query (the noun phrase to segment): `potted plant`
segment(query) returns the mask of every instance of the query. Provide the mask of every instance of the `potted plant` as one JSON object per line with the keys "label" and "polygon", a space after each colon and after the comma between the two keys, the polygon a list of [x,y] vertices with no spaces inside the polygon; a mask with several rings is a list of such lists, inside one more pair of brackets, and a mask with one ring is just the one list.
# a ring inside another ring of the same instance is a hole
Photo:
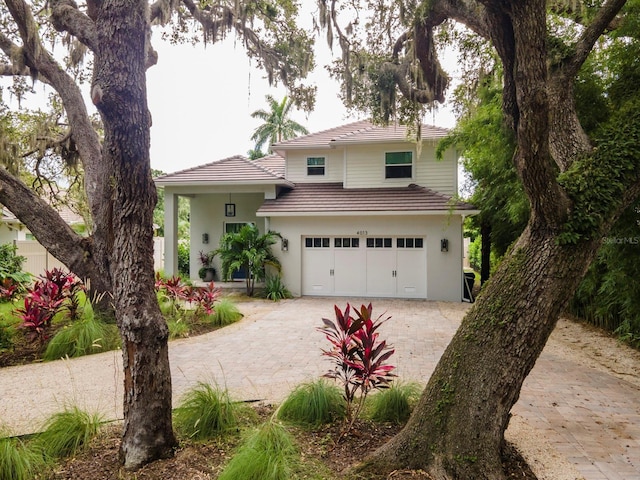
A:
{"label": "potted plant", "polygon": [[214,280],[215,276],[215,269],[213,266],[213,260],[215,256],[215,252],[212,251],[207,253],[200,251],[199,254],[199,260],[201,267],[198,273],[200,279],[206,282],[210,282]]}

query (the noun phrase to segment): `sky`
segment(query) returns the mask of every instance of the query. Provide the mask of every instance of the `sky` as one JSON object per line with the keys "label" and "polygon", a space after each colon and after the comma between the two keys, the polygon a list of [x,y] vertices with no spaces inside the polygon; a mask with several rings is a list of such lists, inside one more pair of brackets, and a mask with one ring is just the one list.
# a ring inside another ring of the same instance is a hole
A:
{"label": "sky", "polygon": [[[159,54],[158,64],[147,71],[148,99],[153,121],[151,132],[151,167],[167,173],[189,168],[236,155],[244,155],[255,146],[249,138],[262,121],[251,118],[251,113],[260,109],[269,109],[264,96],[270,94],[278,101],[287,93],[283,88],[269,87],[264,73],[251,65],[241,45],[232,38],[213,45],[171,45],[155,37],[153,43]],[[323,38],[318,38],[316,48],[317,66],[308,79],[317,86],[316,109],[308,115],[294,110],[291,117],[313,133],[364,118],[363,116],[349,116],[338,95],[339,86],[337,81],[330,78],[324,67],[331,56]],[[448,128],[455,126],[455,118],[450,109],[444,106],[424,122]]]}
{"label": "sky", "polygon": [[[285,88],[269,86],[264,72],[252,65],[240,42],[231,35],[222,42],[206,45],[172,45],[162,39],[160,32],[155,30],[151,41],[159,55],[158,63],[147,71],[148,104],[152,117],[151,140],[151,168],[169,173],[216,161],[235,155],[247,155],[254,145],[250,138],[261,121],[250,116],[255,110],[269,109],[264,95],[270,94],[279,102],[286,94]],[[308,114],[293,109],[291,117],[313,133],[365,118],[362,114],[349,116],[338,94],[339,83],[330,77],[325,68],[332,56],[324,38],[316,38],[316,69],[308,76],[308,82],[317,86],[316,109]],[[446,104],[425,119],[425,123],[450,128],[455,125],[455,117]],[[46,101],[46,85],[37,81],[33,89],[38,93],[23,103],[26,108],[44,108]],[[455,55],[451,55],[443,62],[448,73],[455,75]],[[85,102],[90,113],[96,113],[87,93]],[[4,98],[13,107],[18,108],[15,99]],[[0,85],[8,86],[9,78]]]}

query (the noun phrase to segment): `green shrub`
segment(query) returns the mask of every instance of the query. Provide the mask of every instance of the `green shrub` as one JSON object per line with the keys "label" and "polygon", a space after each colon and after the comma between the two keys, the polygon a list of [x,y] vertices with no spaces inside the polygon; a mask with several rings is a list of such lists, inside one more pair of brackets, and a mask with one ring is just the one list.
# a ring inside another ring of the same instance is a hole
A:
{"label": "green shrub", "polygon": [[178,261],[178,271],[180,275],[184,275],[188,278],[189,277],[190,263],[190,246],[188,242],[179,241],[177,249]]}
{"label": "green shrub", "polygon": [[297,451],[291,434],[280,424],[274,421],[269,421],[258,428],[246,439],[218,478],[218,480],[290,480],[298,464]]}
{"label": "green shrub", "polygon": [[0,480],[30,480],[35,478],[35,474],[42,463],[39,456],[30,448],[18,439],[5,437],[6,432],[0,432],[3,438],[0,438]]}
{"label": "green shrub", "polygon": [[405,423],[408,419],[415,403],[419,397],[421,389],[419,385],[414,383],[404,384],[393,383],[388,389],[382,390],[373,395],[369,399],[369,417],[376,422],[384,422],[400,424]]}
{"label": "green shrub", "polygon": [[208,317],[210,322],[218,326],[225,326],[236,322],[242,318],[243,314],[238,309],[234,302],[228,298],[221,298],[215,303],[214,310],[214,314]]}
{"label": "green shrub", "polygon": [[34,444],[37,451],[41,452],[44,458],[48,460],[53,460],[73,455],[78,452],[93,439],[100,429],[102,418],[99,414],[90,414],[76,407],[72,407],[53,415],[46,421],[43,431],[37,435]]}
{"label": "green shrub", "polygon": [[316,427],[323,424],[330,423],[338,419],[343,419],[346,413],[345,401],[339,388],[324,380],[320,379],[316,381],[303,384],[295,388],[278,409],[277,415],[279,419],[302,425]]}
{"label": "green shrub", "polygon": [[291,294],[282,281],[281,277],[278,275],[273,276],[267,276],[265,284],[265,294],[266,298],[274,301],[278,301],[282,299],[291,298]]}
{"label": "green shrub", "polygon": [[207,439],[231,430],[237,428],[243,408],[241,404],[232,402],[227,390],[201,382],[185,394],[179,407],[174,410],[174,419],[177,429],[185,435],[198,440]]}
{"label": "green shrub", "polygon": [[105,323],[100,320],[90,316],[64,327],[51,339],[43,356],[43,360],[54,360],[66,357],[76,357],[113,350],[119,348],[120,341],[117,329],[115,325]]}
{"label": "green shrub", "polygon": [[29,274],[22,271],[23,264],[26,259],[25,257],[17,255],[17,246],[11,243],[4,244],[0,244],[0,283],[4,283],[5,279],[10,279],[18,284],[23,284],[28,282],[32,279]]}
{"label": "green shrub", "polygon": [[190,325],[186,320],[182,319],[168,318],[167,323],[169,330],[169,339],[171,340],[179,338],[185,338],[189,336],[190,332]]}

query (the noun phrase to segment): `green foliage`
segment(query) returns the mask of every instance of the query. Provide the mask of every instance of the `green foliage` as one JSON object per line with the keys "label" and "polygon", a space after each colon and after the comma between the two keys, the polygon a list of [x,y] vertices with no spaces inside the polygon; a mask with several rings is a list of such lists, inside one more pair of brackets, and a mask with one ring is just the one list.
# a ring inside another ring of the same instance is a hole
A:
{"label": "green foliage", "polygon": [[25,257],[17,255],[17,248],[13,243],[0,244],[0,284],[4,284],[5,280],[9,279],[19,284],[27,283],[31,280],[31,276],[29,274],[22,271],[22,267],[25,260]]}
{"label": "green foliage", "polygon": [[13,346],[14,341],[14,337],[16,334],[16,325],[19,321],[14,317],[9,314],[4,313],[0,313],[0,352],[9,349]]}
{"label": "green foliage", "polygon": [[120,346],[120,339],[116,325],[108,324],[93,316],[88,316],[63,327],[49,342],[47,348],[43,356],[43,360],[55,360],[67,357],[71,358],[118,349]]}
{"label": "green foliage", "polygon": [[259,110],[255,111],[251,114],[252,118],[257,118],[265,122],[254,130],[251,140],[256,142],[253,152],[260,152],[265,143],[269,145],[269,151],[270,153],[272,144],[293,138],[300,134],[307,134],[309,133],[305,127],[289,118],[290,111],[293,105],[293,100],[285,96],[281,102],[277,102],[271,95],[266,95],[266,99],[269,105],[269,111],[263,110]]}
{"label": "green foliage", "polygon": [[291,294],[284,284],[280,275],[269,275],[266,277],[265,288],[265,294],[266,298],[274,301],[278,301],[282,299],[291,298],[292,296]]}
{"label": "green foliage", "polygon": [[297,386],[289,395],[278,409],[277,416],[281,420],[297,424],[315,427],[345,418],[346,410],[345,401],[339,388],[323,380],[319,380]]}
{"label": "green foliage", "polygon": [[188,322],[182,319],[170,318],[167,320],[167,324],[169,331],[169,339],[172,340],[179,338],[185,338],[189,337],[190,331],[190,326]]}
{"label": "green foliage", "polygon": [[179,241],[177,246],[178,264],[178,271],[180,275],[184,275],[188,277],[190,272],[190,246],[188,242]]}
{"label": "green foliage", "polygon": [[216,386],[200,382],[185,394],[178,408],[174,409],[174,418],[177,429],[188,437],[200,440],[211,438],[237,428],[241,416],[246,409],[241,404],[232,401],[227,390],[223,390]]}
{"label": "green foliage", "polygon": [[394,383],[387,389],[381,391],[369,397],[368,414],[371,419],[377,422],[385,422],[398,424],[402,424],[407,421],[420,394],[421,388],[418,384],[412,383],[405,384],[399,383]]}
{"label": "green foliage", "polygon": [[30,480],[36,477],[36,473],[42,463],[41,457],[28,446],[18,439],[5,437],[6,432],[0,432],[3,436],[0,440],[0,480]]}
{"label": "green foliage", "polygon": [[95,436],[99,431],[103,418],[98,414],[90,414],[76,407],[66,408],[63,412],[52,415],[45,423],[44,429],[33,441],[35,449],[41,453],[46,460],[53,460],[74,455],[86,446]]}
{"label": "green foliage", "polygon": [[640,200],[624,211],[617,224],[604,239],[596,257],[568,307],[570,312],[596,326],[616,333],[623,339],[635,347],[640,348],[640,285],[636,279],[640,278],[640,236],[638,228],[640,224]]}
{"label": "green foliage", "polygon": [[576,160],[568,170],[559,176],[559,182],[574,203],[571,213],[558,240],[561,245],[569,245],[591,239],[600,234],[603,225],[619,207],[623,201],[626,190],[640,176],[640,98],[625,104],[613,114],[611,120],[599,133],[595,142],[597,147],[593,153]]}
{"label": "green foliage", "polygon": [[246,289],[249,296],[254,295],[255,281],[265,278],[265,267],[270,266],[280,271],[280,262],[271,250],[271,246],[276,243],[280,235],[271,231],[261,235],[256,225],[246,224],[237,232],[224,234],[221,239],[219,248],[215,251],[222,261],[222,276],[224,281],[229,280],[235,271],[243,270],[245,274]]}
{"label": "green foliage", "polygon": [[243,315],[233,301],[228,298],[221,298],[216,302],[213,315],[208,316],[207,320],[218,326],[224,326],[232,324],[241,319]]}
{"label": "green foliage", "polygon": [[293,438],[281,424],[272,420],[267,422],[255,430],[242,444],[217,480],[290,480],[298,465],[297,451]]}

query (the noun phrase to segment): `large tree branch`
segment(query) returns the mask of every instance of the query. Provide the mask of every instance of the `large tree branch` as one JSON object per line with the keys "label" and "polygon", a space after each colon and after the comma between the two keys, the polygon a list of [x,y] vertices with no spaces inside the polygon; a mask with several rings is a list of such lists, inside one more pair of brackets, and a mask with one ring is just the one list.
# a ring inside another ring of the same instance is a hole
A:
{"label": "large tree branch", "polygon": [[[95,239],[104,239],[109,237],[108,233],[112,227],[111,221],[112,185],[109,181],[107,166],[102,161],[102,150],[99,137],[93,126],[87,111],[81,91],[76,83],[46,50],[39,39],[39,29],[26,3],[22,0],[4,0],[17,26],[24,45],[22,49],[25,64],[33,71],[38,72],[38,77],[44,79],[59,94],[65,109],[73,138],[78,150],[84,168],[85,188],[96,230]],[[110,276],[107,264],[98,266],[103,283],[110,285]],[[36,236],[46,248],[50,248],[46,242],[40,239]]]}
{"label": "large tree branch", "polygon": [[86,15],[81,12],[73,0],[51,0],[51,18],[53,26],[60,32],[65,31],[74,36],[93,51],[95,51],[97,40],[95,26],[94,22]]}
{"label": "large tree branch", "polygon": [[575,46],[575,52],[561,63],[565,74],[569,78],[575,76],[589,55],[598,39],[609,27],[611,23],[616,17],[625,4],[627,0],[608,0],[597,12],[591,23],[584,29]]}
{"label": "large tree branch", "polygon": [[95,276],[95,267],[91,259],[92,255],[92,244],[91,239],[81,237],[70,228],[53,208],[35,194],[31,189],[18,179],[7,172],[4,168],[0,168],[0,202],[8,208],[38,239],[57,258],[78,276],[89,278]]}

